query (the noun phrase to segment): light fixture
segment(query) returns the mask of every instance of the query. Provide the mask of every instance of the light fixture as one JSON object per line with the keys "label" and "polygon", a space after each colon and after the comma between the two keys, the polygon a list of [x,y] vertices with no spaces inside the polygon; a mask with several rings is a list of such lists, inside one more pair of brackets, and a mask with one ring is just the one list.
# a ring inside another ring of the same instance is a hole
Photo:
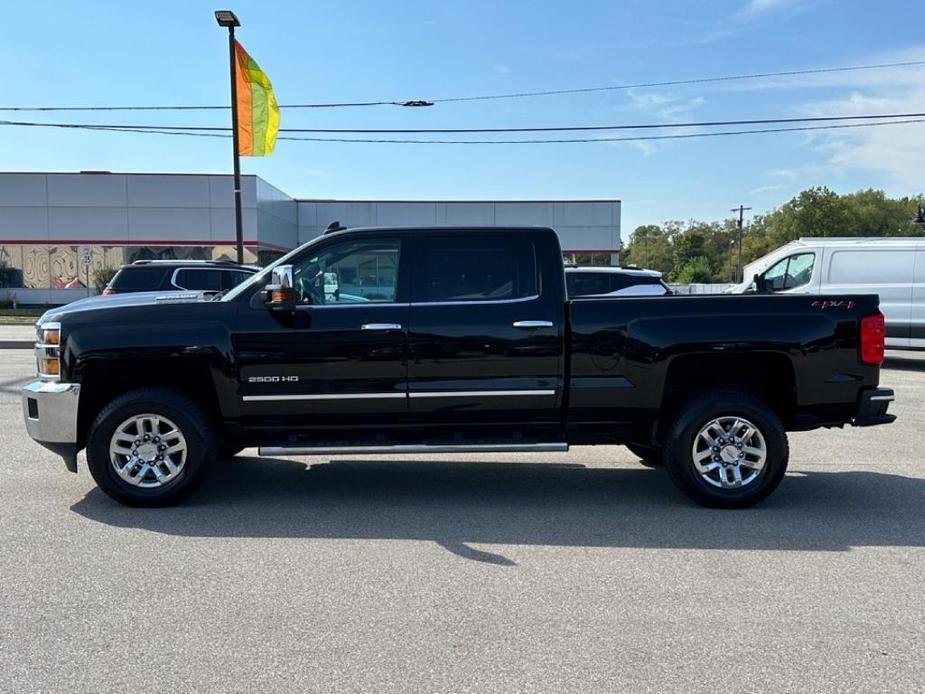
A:
{"label": "light fixture", "polygon": [[234,12],[230,10],[218,10],[214,13],[217,22],[219,26],[231,28],[240,26],[240,23]]}

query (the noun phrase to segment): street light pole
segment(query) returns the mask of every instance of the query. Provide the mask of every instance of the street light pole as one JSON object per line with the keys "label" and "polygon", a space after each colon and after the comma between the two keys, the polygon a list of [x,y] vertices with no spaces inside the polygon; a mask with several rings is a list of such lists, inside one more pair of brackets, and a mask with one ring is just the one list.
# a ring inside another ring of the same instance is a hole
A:
{"label": "street light pole", "polygon": [[235,37],[235,27],[240,26],[240,22],[231,10],[219,10],[214,13],[219,26],[228,28],[229,55],[231,94],[232,135],[233,153],[233,184],[234,188],[236,247],[237,262],[242,265],[244,261],[244,250],[240,169],[238,120],[236,74]]}
{"label": "street light pole", "polygon": [[736,266],[735,281],[739,282],[743,281],[742,274],[742,244],[743,238],[744,212],[753,208],[749,207],[746,207],[740,204],[737,208],[733,208],[731,212],[738,212],[737,228],[738,234],[738,257]]}

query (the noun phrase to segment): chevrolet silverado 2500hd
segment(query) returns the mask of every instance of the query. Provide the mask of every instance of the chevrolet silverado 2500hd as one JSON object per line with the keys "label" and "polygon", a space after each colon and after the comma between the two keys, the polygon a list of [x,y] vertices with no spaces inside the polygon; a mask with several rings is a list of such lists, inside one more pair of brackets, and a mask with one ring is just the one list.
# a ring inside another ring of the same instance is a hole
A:
{"label": "chevrolet silverado 2500hd", "polygon": [[122,503],[153,506],[173,503],[196,488],[216,459],[255,445],[264,456],[483,451],[564,451],[571,445],[624,444],[649,463],[662,464],[675,484],[695,501],[718,507],[744,507],[762,500],[779,485],[788,464],[787,432],[834,426],[886,424],[893,391],[879,386],[885,328],[876,295],[599,297],[567,299],[561,252],[554,230],[537,228],[375,228],[329,233],[295,250],[216,301],[123,304],[53,309],[37,322],[38,379],[23,389],[24,418],[29,434],[76,471],[78,451],[85,449],[88,468],[101,489]]}

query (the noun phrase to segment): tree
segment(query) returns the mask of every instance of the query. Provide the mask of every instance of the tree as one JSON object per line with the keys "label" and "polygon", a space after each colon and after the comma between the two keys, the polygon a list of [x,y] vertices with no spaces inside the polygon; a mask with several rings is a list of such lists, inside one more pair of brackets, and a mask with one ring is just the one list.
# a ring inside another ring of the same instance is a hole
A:
{"label": "tree", "polygon": [[118,269],[110,266],[104,265],[93,269],[91,274],[92,278],[92,283],[94,287],[98,292],[102,292],[118,271]]}
{"label": "tree", "polygon": [[[889,199],[882,190],[869,189],[841,195],[825,187],[816,187],[803,191],[782,206],[765,214],[756,215],[741,233],[741,259],[743,267],[780,246],[801,237],[842,236],[922,236],[925,232],[912,222],[919,204],[925,202],[923,195]],[[726,219],[720,222],[682,221],[670,220],[660,225],[651,224],[636,227],[622,256],[622,262],[659,270],[673,281],[728,282],[735,278],[739,255],[739,233],[734,219]]]}
{"label": "tree", "polygon": [[816,187],[804,191],[768,216],[768,234],[774,246],[779,246],[801,237],[818,237],[851,235],[852,222],[847,203],[841,196],[825,187]]}
{"label": "tree", "polygon": [[694,259],[706,256],[706,240],[704,234],[698,229],[692,226],[687,230],[677,236],[674,240],[674,268],[678,268],[686,265]]}
{"label": "tree", "polygon": [[664,273],[670,272],[673,266],[673,251],[669,234],[661,227],[657,225],[646,225],[638,227],[632,234],[630,240],[621,256],[622,265],[634,264],[643,267],[657,270]]}
{"label": "tree", "polygon": [[714,271],[707,258],[703,256],[699,256],[691,259],[673,273],[672,281],[680,284],[703,283],[710,283],[714,281]]}

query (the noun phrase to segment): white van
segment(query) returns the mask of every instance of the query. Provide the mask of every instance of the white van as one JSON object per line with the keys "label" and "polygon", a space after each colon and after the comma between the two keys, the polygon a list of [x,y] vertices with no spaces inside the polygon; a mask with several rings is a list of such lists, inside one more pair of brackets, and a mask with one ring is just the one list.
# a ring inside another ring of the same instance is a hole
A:
{"label": "white van", "polygon": [[925,238],[873,237],[814,238],[810,237],[791,242],[746,266],[743,275],[746,281],[726,291],[731,293],[762,292],[809,294],[879,294],[880,307],[886,318],[886,346],[896,348],[925,349]]}

